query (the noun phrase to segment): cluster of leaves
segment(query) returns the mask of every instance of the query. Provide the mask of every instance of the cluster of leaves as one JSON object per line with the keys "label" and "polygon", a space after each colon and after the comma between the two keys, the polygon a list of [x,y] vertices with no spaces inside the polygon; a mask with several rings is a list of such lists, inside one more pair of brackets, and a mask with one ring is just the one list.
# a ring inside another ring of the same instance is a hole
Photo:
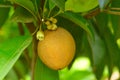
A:
{"label": "cluster of leaves", "polygon": [[[118,67],[118,69],[120,69],[120,65],[119,61],[120,55],[120,51],[119,47],[117,43],[120,37],[119,34],[120,34],[119,21],[120,17],[117,15],[119,15],[120,5],[119,6],[120,1],[118,0],[90,0],[86,1],[82,0],[51,0],[0,0],[0,29],[2,29],[6,21],[9,20],[16,21],[18,24],[19,30],[21,34],[19,36],[12,39],[8,39],[8,40],[3,42],[2,40],[0,43],[0,80],[2,80],[7,74],[20,57],[21,56],[22,56],[26,57],[22,54],[26,48],[28,49],[26,61],[27,63],[27,60],[31,60],[35,66],[32,66],[33,72],[32,70],[32,75],[34,79],[35,80],[59,80],[59,75],[58,71],[55,71],[50,69],[43,64],[38,57],[35,57],[34,50],[31,50],[31,45],[30,45],[34,39],[32,40],[33,35],[31,35],[39,26],[41,23],[41,19],[46,19],[50,17],[54,17],[58,19],[57,25],[63,27],[69,31],[73,36],[75,40],[76,44],[76,54],[75,58],[69,67],[70,69],[72,65],[72,64],[77,57],[84,56],[88,57],[90,59],[92,68],[97,80],[100,80],[103,74],[103,72],[106,65],[108,68],[109,74],[109,78],[111,77],[113,70],[114,67]],[[24,61],[21,61],[17,63],[22,63],[21,67],[25,65]],[[30,68],[28,68],[28,74]],[[20,70],[24,72],[26,71]],[[28,31],[29,29],[30,33]],[[117,14],[115,15],[112,14]],[[28,67],[30,66],[25,66]]]}

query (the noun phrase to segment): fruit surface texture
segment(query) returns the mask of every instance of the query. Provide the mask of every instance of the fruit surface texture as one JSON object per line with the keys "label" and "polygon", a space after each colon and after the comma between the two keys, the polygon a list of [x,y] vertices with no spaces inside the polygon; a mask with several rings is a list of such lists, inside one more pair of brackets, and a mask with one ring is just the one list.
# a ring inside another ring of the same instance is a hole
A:
{"label": "fruit surface texture", "polygon": [[38,55],[44,64],[48,66],[50,68],[56,70],[62,69],[69,65],[72,60],[73,60],[75,53],[76,48],[74,39],[70,33],[66,30],[64,28],[58,27],[57,30],[51,31],[47,30],[44,32],[45,36],[44,40],[43,41],[39,41],[38,44]]}

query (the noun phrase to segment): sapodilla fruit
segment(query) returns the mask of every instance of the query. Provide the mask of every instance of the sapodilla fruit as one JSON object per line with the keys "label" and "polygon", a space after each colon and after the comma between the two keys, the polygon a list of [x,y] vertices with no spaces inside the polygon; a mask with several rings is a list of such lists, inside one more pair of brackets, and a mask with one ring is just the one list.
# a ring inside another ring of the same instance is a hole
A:
{"label": "sapodilla fruit", "polygon": [[58,27],[57,30],[52,31],[48,30],[47,29],[44,33],[45,37],[44,40],[38,42],[38,48],[37,46],[38,54],[38,55],[44,64],[48,66],[50,68],[56,70],[62,69],[69,65],[73,58],[74,58],[76,47],[75,42],[71,34],[66,30],[64,28]]}

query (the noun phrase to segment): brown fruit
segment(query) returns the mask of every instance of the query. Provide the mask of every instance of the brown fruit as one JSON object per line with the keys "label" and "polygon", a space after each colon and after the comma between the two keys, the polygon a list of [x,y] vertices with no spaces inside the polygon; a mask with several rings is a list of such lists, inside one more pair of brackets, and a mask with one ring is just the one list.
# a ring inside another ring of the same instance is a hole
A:
{"label": "brown fruit", "polygon": [[46,30],[45,33],[45,37],[43,41],[39,41],[38,44],[38,55],[44,64],[45,64],[50,68],[56,70],[62,69],[63,68],[69,65],[73,58],[75,54],[75,48],[76,50],[75,43],[75,42],[72,36],[68,31],[64,29],[59,27],[59,28],[56,29],[58,30],[52,31]]}

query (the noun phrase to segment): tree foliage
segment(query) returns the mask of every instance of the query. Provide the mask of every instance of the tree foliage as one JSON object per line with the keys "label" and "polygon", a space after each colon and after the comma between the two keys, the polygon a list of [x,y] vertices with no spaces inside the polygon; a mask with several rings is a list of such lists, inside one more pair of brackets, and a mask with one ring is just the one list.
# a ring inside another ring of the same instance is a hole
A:
{"label": "tree foliage", "polygon": [[[68,80],[79,80],[79,78],[83,79],[85,80],[86,76],[91,75],[95,75],[94,79],[95,79],[99,80],[107,78],[112,80],[112,75],[114,72],[114,68],[118,69],[119,72],[120,68],[120,62],[119,64],[120,56],[120,5],[120,0],[65,0],[0,0],[0,80],[8,80],[9,77],[12,80],[24,79],[27,80]],[[41,62],[37,55],[37,44],[38,40],[36,38],[36,33],[40,27],[44,30],[46,29],[46,24],[45,26],[44,21],[48,20],[51,16],[57,19],[57,26],[63,27],[71,33],[75,40],[76,46],[76,54],[74,59],[68,67],[62,70],[53,70],[49,68]],[[91,64],[90,65],[91,71],[73,71],[73,74],[72,71],[72,67],[77,59],[83,57],[83,56],[88,58]],[[104,74],[106,67],[108,72],[108,73],[106,77]],[[27,79],[26,75],[30,77],[30,79]],[[93,80],[93,78],[88,77],[90,78],[89,79]],[[68,74],[64,77],[62,77],[66,74]],[[82,75],[83,77],[80,76]],[[11,77],[14,76],[16,77]]]}

